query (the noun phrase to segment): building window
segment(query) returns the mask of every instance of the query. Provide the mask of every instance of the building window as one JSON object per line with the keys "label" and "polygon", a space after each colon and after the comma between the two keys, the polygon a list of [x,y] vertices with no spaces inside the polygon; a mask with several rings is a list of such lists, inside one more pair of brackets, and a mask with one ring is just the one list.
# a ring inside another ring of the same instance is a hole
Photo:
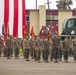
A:
{"label": "building window", "polygon": [[52,16],[52,21],[58,21],[58,16]]}
{"label": "building window", "polygon": [[73,18],[76,18],[76,16],[73,16]]}
{"label": "building window", "polygon": [[51,21],[51,16],[46,16],[46,20],[47,22]]}
{"label": "building window", "polygon": [[29,22],[29,16],[27,14],[26,18],[26,22]]}
{"label": "building window", "polygon": [[51,16],[47,15],[46,18],[46,22],[54,21],[58,21],[58,16]]}

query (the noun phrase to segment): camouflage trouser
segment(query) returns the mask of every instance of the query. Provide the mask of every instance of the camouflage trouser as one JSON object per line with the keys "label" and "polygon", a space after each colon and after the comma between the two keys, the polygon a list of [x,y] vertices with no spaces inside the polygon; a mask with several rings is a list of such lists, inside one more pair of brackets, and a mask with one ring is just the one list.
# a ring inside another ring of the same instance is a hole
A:
{"label": "camouflage trouser", "polygon": [[29,49],[25,49],[24,57],[27,58],[29,58],[29,52],[30,50]]}
{"label": "camouflage trouser", "polygon": [[72,54],[73,56],[73,51],[70,47],[69,52],[70,57]]}
{"label": "camouflage trouser", "polygon": [[64,51],[64,60],[68,60],[68,50],[66,51]]}
{"label": "camouflage trouser", "polygon": [[39,60],[41,59],[41,50],[36,50],[36,59]]}
{"label": "camouflage trouser", "polygon": [[13,56],[13,49],[11,47],[11,56]]}
{"label": "camouflage trouser", "polygon": [[76,50],[74,50],[74,60],[76,60]]}
{"label": "camouflage trouser", "polygon": [[17,46],[15,49],[15,57],[18,57],[19,55],[19,48]]}
{"label": "camouflage trouser", "polygon": [[59,59],[59,49],[58,48],[54,48],[53,51],[53,56],[55,60]]}
{"label": "camouflage trouser", "polygon": [[53,49],[51,49],[50,52],[50,60],[53,60]]}
{"label": "camouflage trouser", "polygon": [[25,49],[23,49],[23,56],[25,59]]}
{"label": "camouflage trouser", "polygon": [[36,51],[35,49],[34,51],[34,58],[35,60],[37,56]]}
{"label": "camouflage trouser", "polygon": [[44,53],[45,51],[43,49],[42,54],[42,55],[43,61],[45,56]]}
{"label": "camouflage trouser", "polygon": [[1,57],[2,50],[0,47],[0,55]]}
{"label": "camouflage trouser", "polygon": [[7,48],[4,48],[4,57],[8,56],[7,55]]}
{"label": "camouflage trouser", "polygon": [[49,54],[49,50],[44,50],[44,60],[48,60]]}
{"label": "camouflage trouser", "polygon": [[59,59],[62,59],[62,50],[59,49]]}
{"label": "camouflage trouser", "polygon": [[32,59],[33,57],[33,49],[30,50],[31,54]]}
{"label": "camouflage trouser", "polygon": [[9,46],[7,49],[7,57],[10,57],[11,53],[11,48]]}
{"label": "camouflage trouser", "polygon": [[35,50],[33,49],[31,49],[31,57],[34,58]]}

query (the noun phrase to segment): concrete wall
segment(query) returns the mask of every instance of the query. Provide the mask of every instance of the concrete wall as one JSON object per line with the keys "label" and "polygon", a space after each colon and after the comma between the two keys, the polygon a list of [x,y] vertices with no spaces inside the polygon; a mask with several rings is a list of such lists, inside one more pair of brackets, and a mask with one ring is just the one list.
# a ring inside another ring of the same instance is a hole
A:
{"label": "concrete wall", "polygon": [[39,31],[42,27],[42,25],[45,26],[46,24],[46,6],[44,5],[40,5],[39,8]]}
{"label": "concrete wall", "polygon": [[59,35],[62,33],[63,25],[64,20],[68,19],[72,17],[72,10],[59,10],[58,13],[58,26],[59,24],[58,29]]}
{"label": "concrete wall", "polygon": [[39,14],[38,10],[31,10],[30,13],[30,32],[33,25],[33,27],[36,35],[40,34],[39,33]]}
{"label": "concrete wall", "polygon": [[37,35],[38,35],[42,27],[42,25],[45,26],[46,24],[46,6],[42,5],[40,5],[39,8],[39,10],[31,10],[30,13],[30,32],[33,25],[35,33]]}

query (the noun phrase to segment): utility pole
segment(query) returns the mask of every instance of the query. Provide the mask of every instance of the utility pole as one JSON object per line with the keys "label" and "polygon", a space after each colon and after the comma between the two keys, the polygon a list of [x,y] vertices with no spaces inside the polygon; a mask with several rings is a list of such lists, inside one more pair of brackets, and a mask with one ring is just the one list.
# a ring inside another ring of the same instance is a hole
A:
{"label": "utility pole", "polygon": [[[50,23],[51,22],[50,28],[51,26],[51,30],[50,30],[52,33],[52,10],[51,13],[51,17],[50,15],[51,19]],[[49,10],[50,8],[50,4],[52,3],[48,0],[47,1],[47,3],[46,3],[48,7]]]}
{"label": "utility pole", "polygon": [[47,3],[46,3],[48,7],[49,10],[50,8],[50,4],[52,3],[48,1],[50,0],[47,0]]}
{"label": "utility pole", "polygon": [[37,8],[37,0],[36,1],[36,10]]}

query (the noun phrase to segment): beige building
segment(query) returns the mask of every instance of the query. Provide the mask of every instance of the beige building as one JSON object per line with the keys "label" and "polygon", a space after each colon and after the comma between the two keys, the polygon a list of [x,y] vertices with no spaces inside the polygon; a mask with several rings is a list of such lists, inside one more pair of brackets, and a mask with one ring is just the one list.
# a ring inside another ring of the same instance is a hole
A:
{"label": "beige building", "polygon": [[67,10],[59,10],[58,13],[58,25],[59,23],[58,29],[59,35],[60,35],[63,29],[63,24],[64,20],[71,18],[72,18],[72,11],[70,10],[65,11]]}
{"label": "beige building", "polygon": [[40,31],[41,27],[42,29],[42,25],[45,26],[46,24],[46,7],[42,5],[40,7],[39,5],[39,10],[31,10],[30,13],[30,31],[33,25],[35,33],[37,35],[38,35]]}
{"label": "beige building", "polygon": [[35,10],[36,9],[32,10],[26,10],[26,12],[27,18],[26,16],[27,24],[28,24],[27,29],[28,33],[30,33],[32,26],[34,27],[34,31],[36,35],[38,35],[43,25],[44,26],[48,26],[51,31],[52,29],[52,25],[54,28],[54,30],[58,30],[58,33],[61,34],[63,28],[63,24],[64,20],[71,18],[76,16],[76,10],[50,10],[52,9],[46,10],[46,6],[45,5],[41,5],[40,4],[39,9]]}

